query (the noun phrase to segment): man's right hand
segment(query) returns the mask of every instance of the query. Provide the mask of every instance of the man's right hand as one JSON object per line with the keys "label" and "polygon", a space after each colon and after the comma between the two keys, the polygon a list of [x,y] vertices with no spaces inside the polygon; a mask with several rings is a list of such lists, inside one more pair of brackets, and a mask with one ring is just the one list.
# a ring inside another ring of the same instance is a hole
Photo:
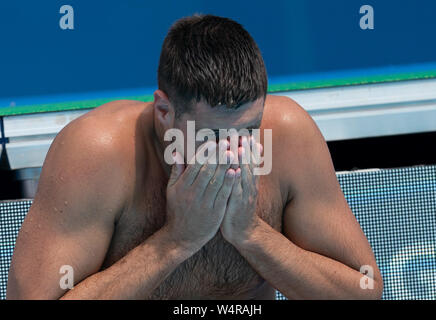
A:
{"label": "man's right hand", "polygon": [[[165,226],[172,235],[173,239],[194,250],[198,250],[214,237],[219,229],[225,213],[228,200],[231,193],[236,173],[234,169],[230,168],[234,156],[232,152],[227,150],[228,142],[223,139],[219,144],[220,151],[227,157],[227,164],[217,164],[216,161],[210,161],[217,155],[211,152],[204,164],[199,163],[189,164],[185,167],[184,160],[178,152],[174,157],[176,162],[173,166],[167,189],[167,217]],[[203,154],[208,147],[219,147],[215,142],[209,141],[199,147],[196,155]]]}

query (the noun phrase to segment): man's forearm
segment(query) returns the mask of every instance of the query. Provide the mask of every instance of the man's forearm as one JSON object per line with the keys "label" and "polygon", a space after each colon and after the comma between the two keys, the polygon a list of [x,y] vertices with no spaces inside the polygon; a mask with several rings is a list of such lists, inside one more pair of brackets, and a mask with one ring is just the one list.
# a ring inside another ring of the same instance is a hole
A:
{"label": "man's forearm", "polygon": [[339,262],[319,254],[302,249],[291,242],[283,235],[272,228],[262,220],[249,239],[233,243],[239,252],[263,278],[287,297],[293,299],[380,299],[381,292],[379,284],[374,280],[374,289],[362,289],[360,285],[361,273]]}
{"label": "man's forearm", "polygon": [[176,267],[193,254],[195,250],[183,246],[171,239],[171,235],[163,228],[154,234],[144,242],[132,250],[124,257],[110,267],[85,279],[68,291],[61,299],[143,299],[148,297],[171,273]]}

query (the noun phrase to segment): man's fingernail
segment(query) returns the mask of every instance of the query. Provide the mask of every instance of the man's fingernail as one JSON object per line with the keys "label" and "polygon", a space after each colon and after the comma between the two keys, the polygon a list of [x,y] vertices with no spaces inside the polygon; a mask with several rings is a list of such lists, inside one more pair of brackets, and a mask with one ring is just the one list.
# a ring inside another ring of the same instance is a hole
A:
{"label": "man's fingernail", "polygon": [[239,178],[241,175],[241,170],[242,169],[238,168],[236,169],[236,173],[235,173],[237,178]]}

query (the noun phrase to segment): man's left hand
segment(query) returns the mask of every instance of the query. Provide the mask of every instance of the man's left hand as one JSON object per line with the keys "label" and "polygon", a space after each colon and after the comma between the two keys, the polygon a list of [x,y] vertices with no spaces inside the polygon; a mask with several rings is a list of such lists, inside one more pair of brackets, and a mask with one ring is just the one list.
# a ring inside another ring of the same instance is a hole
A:
{"label": "man's left hand", "polygon": [[[236,177],[230,197],[225,215],[220,228],[223,236],[227,241],[235,245],[242,242],[246,241],[253,232],[260,224],[260,218],[256,213],[259,179],[259,175],[254,175],[254,170],[258,165],[260,155],[262,151],[262,146],[254,141],[254,138],[250,138],[242,137],[242,146],[238,149],[240,166],[236,171]],[[242,162],[244,156],[248,161]],[[251,144],[252,148],[248,145]]]}

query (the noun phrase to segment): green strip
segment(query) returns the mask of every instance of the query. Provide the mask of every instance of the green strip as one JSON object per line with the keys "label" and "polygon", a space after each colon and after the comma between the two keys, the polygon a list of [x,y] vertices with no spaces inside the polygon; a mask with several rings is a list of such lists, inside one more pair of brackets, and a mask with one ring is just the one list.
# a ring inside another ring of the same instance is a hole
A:
{"label": "green strip", "polygon": [[330,87],[343,86],[358,85],[378,83],[389,82],[412,80],[436,78],[436,70],[429,71],[402,73],[391,75],[376,75],[365,77],[357,77],[323,80],[291,83],[270,85],[268,88],[268,92],[290,91],[323,88]]}
{"label": "green strip", "polygon": [[137,100],[147,102],[153,101],[153,95],[146,95],[142,96],[136,96],[122,97],[110,98],[87,100],[78,101],[62,102],[47,104],[17,106],[5,108],[0,108],[0,116],[5,116],[20,115],[34,113],[65,111],[85,109],[94,108],[106,103],[117,100]]}
{"label": "green strip", "polygon": [[[377,75],[373,76],[335,79],[288,83],[269,85],[268,90],[269,93],[288,91],[344,86],[399,81],[436,78],[436,70],[390,75]],[[109,98],[78,101],[73,101],[57,103],[33,105],[19,106],[0,108],[0,116],[5,116],[20,115],[34,113],[50,112],[76,110],[94,108],[111,101],[124,99],[131,100],[136,100],[146,102],[153,101],[153,95],[144,95],[142,96],[136,96]]]}

